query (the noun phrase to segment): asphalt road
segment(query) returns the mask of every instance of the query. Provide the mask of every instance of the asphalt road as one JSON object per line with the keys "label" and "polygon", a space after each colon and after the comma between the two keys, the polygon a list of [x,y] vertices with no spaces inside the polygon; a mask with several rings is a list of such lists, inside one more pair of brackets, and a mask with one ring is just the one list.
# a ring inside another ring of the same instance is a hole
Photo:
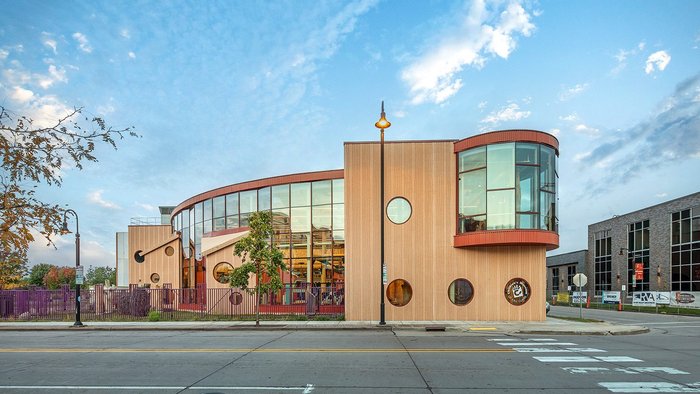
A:
{"label": "asphalt road", "polygon": [[[623,323],[646,322],[654,329],[648,334],[624,336],[559,336],[507,335],[496,333],[425,332],[412,330],[388,331],[164,331],[113,332],[97,331],[3,332],[0,338],[0,393],[53,392],[107,392],[223,393],[227,392],[282,393],[377,393],[546,392],[556,393],[627,392],[700,392],[700,319],[600,311],[584,311],[588,317],[618,319]],[[579,313],[574,309],[555,307],[551,314]]]}

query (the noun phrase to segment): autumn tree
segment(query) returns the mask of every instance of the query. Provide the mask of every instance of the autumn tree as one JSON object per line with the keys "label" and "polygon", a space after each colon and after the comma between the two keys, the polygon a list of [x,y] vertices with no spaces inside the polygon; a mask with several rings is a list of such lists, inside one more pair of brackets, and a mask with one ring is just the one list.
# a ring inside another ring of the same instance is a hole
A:
{"label": "autumn tree", "polygon": [[26,271],[27,262],[26,255],[10,252],[12,253],[3,254],[2,259],[0,262],[0,289],[13,288],[20,284]]}
{"label": "autumn tree", "polygon": [[[242,266],[233,269],[229,277],[231,287],[239,287],[250,294],[254,294],[256,301],[256,326],[259,326],[260,302],[260,295],[272,291],[276,291],[282,288],[282,281],[280,277],[280,271],[286,269],[283,259],[283,253],[271,242],[273,231],[271,211],[261,211],[251,214],[249,224],[250,230],[249,234],[238,241],[234,248],[234,254],[242,259]],[[255,276],[255,287],[249,287],[251,275]],[[266,279],[263,283],[262,279],[263,272]]]}
{"label": "autumn tree", "polygon": [[0,189],[3,195],[0,201],[0,274],[13,276],[22,275],[26,269],[27,251],[31,242],[35,240],[33,233],[39,233],[52,246],[51,236],[58,233],[61,227],[64,210],[58,204],[40,200],[36,194],[36,188],[39,184],[60,187],[62,182],[61,170],[70,167],[80,170],[86,162],[96,162],[95,149],[98,144],[106,144],[116,149],[116,141],[127,136],[137,136],[131,128],[117,129],[107,125],[102,118],[85,116],[83,108],[75,108],[48,126],[37,124],[29,116],[19,115],[0,105]]}
{"label": "autumn tree", "polygon": [[52,290],[58,289],[64,284],[68,284],[71,288],[75,288],[76,271],[74,267],[60,267],[52,266],[47,273],[43,280],[43,283],[46,288]]}
{"label": "autumn tree", "polygon": [[46,275],[54,265],[45,263],[40,263],[42,264],[37,264],[32,267],[29,271],[27,281],[29,285],[43,286],[43,280]]}

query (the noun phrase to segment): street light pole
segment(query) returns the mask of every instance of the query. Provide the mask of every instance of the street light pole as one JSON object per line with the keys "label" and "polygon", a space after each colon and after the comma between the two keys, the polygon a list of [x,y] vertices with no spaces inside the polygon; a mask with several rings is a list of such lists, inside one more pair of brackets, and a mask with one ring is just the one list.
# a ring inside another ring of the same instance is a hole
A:
{"label": "street light pole", "polygon": [[[67,225],[67,214],[70,213],[75,217],[76,221],[76,232],[75,236],[76,252],[76,273],[77,275],[77,270],[80,265],[80,245],[79,222],[78,216],[75,211],[71,209],[67,209],[64,214],[63,226],[61,232],[64,233],[68,233],[69,231]],[[76,282],[76,293],[75,300],[76,308],[75,321],[73,326],[78,327],[84,326],[81,320],[80,314],[81,292],[81,285]]]}
{"label": "street light pole", "polygon": [[384,279],[385,263],[384,258],[385,254],[384,239],[385,204],[384,203],[384,130],[392,125],[388,120],[386,120],[384,108],[384,103],[382,100],[381,109],[381,115],[379,121],[375,123],[375,127],[380,128],[380,282],[381,286],[380,299],[380,318],[379,325],[385,325],[385,294]]}

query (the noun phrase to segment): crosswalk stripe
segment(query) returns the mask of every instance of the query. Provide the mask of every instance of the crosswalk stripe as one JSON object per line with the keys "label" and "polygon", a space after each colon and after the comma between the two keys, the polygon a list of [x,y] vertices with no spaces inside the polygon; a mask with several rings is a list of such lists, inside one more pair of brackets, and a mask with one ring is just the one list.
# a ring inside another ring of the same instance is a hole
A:
{"label": "crosswalk stripe", "polygon": [[615,393],[653,393],[696,392],[700,392],[700,387],[688,386],[680,384],[665,382],[600,382],[599,385]]}
{"label": "crosswalk stripe", "polygon": [[542,345],[551,346],[574,346],[578,345],[576,343],[564,342],[549,342],[545,344],[546,343],[528,342],[513,342],[511,343],[498,343],[498,345],[505,346],[544,346]]}

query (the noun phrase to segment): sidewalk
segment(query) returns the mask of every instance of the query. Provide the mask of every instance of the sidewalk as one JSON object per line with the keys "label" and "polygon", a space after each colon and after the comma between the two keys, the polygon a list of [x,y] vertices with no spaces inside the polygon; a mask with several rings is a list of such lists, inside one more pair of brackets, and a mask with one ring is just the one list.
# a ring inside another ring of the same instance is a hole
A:
{"label": "sidewalk", "polygon": [[254,321],[202,321],[168,322],[83,322],[84,327],[73,327],[71,322],[0,322],[0,331],[37,331],[54,330],[85,331],[89,330],[122,331],[160,330],[167,331],[179,330],[216,331],[239,330],[404,330],[427,331],[444,331],[452,333],[497,334],[582,335],[627,335],[645,333],[649,331],[646,327],[614,324],[606,322],[594,323],[586,323],[560,319],[548,316],[545,322],[466,322],[444,321],[419,322],[415,321],[392,321],[380,327],[375,321],[262,321],[256,329]]}

